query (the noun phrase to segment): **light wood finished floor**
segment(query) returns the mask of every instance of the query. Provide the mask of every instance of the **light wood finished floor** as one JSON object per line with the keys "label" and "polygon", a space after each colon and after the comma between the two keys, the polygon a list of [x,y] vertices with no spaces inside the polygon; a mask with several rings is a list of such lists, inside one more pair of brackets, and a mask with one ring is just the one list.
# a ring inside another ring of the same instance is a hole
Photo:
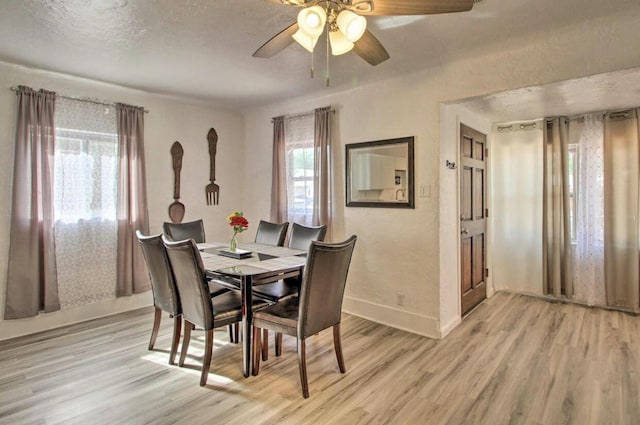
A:
{"label": "light wood finished floor", "polygon": [[196,333],[185,369],[166,365],[171,331],[170,320],[165,316],[154,352],[146,350],[152,322],[151,308],[0,343],[0,424],[438,424],[546,424],[616,424],[640,424],[640,318],[622,313],[549,302],[520,295],[499,292],[472,312],[445,340],[435,341],[346,315],[342,327],[347,374],[339,374],[332,346],[330,329],[311,339],[307,346],[310,399],[304,400],[300,393],[294,340],[286,337],[284,356],[263,361],[259,377],[241,378],[241,345],[229,344],[224,329],[217,334],[208,386],[199,388],[198,367],[203,346],[201,333]]}

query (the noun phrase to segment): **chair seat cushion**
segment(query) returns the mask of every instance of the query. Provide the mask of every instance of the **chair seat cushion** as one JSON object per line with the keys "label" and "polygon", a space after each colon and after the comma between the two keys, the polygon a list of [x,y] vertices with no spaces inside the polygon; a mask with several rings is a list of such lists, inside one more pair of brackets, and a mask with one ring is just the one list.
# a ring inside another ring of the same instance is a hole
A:
{"label": "chair seat cushion", "polygon": [[[221,326],[230,323],[241,320],[241,310],[242,302],[240,292],[228,290],[225,293],[212,297],[211,301],[212,301],[214,312],[215,327]],[[256,311],[267,306],[268,304],[265,300],[257,299],[253,299],[252,310]]]}
{"label": "chair seat cushion", "polygon": [[281,280],[279,281],[253,287],[253,293],[258,296],[263,297],[269,300],[276,302],[289,297],[296,296],[298,293],[298,289],[297,280]]}
{"label": "chair seat cushion", "polygon": [[299,312],[299,298],[295,296],[283,300],[275,304],[255,313],[253,317],[253,325],[260,328],[269,329],[273,331],[295,336],[296,334]]}

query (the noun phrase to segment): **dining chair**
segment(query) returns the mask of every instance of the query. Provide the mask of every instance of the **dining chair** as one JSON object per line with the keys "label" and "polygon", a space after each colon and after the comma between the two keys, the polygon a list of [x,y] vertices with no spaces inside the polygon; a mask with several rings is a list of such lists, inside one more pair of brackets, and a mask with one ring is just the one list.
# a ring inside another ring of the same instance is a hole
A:
{"label": "dining chair", "polygon": [[285,239],[289,223],[288,222],[280,223],[274,223],[261,220],[260,221],[256,232],[255,243],[276,246],[283,246]]}
{"label": "dining chair", "polygon": [[299,297],[289,298],[255,313],[253,317],[253,375],[258,375],[261,355],[261,329],[269,329],[273,331],[297,337],[298,364],[303,398],[309,397],[306,363],[306,339],[329,327],[333,328],[334,347],[340,372],[346,372],[342,351],[340,334],[341,312],[347,275],[357,237],[353,235],[345,241],[336,243],[312,242],[308,254]]}
{"label": "dining chair", "polygon": [[[287,297],[298,295],[300,284],[300,277],[295,278],[291,278],[255,287],[253,292],[257,295],[265,298],[272,302],[278,302]],[[293,223],[289,241],[289,248],[308,251],[312,241],[323,241],[328,227],[324,225],[314,227]],[[268,330],[264,329],[262,337],[263,345],[262,360],[268,360]],[[282,335],[276,333],[275,348],[275,352],[276,356],[281,355]]]}
{"label": "dining chair", "polygon": [[[163,222],[163,231],[169,240],[176,241],[192,239],[197,243],[205,243],[206,238],[203,221],[204,220],[200,219],[194,221],[182,223],[177,223]],[[217,282],[217,284],[210,285],[211,295],[214,296],[228,291],[234,285],[230,285],[225,282]],[[239,327],[237,324],[233,326],[229,326],[229,338],[231,342],[238,343],[240,338],[239,335]]]}
{"label": "dining chair", "polygon": [[188,239],[194,239],[196,243],[203,243],[206,241],[203,220],[199,219],[194,221],[182,223],[177,223],[163,222],[163,232],[171,241],[178,241]]}
{"label": "dining chair", "polygon": [[[183,366],[185,361],[190,341],[191,331],[197,327],[202,328],[205,332],[205,348],[200,381],[200,386],[205,386],[211,363],[215,328],[236,323],[241,320],[242,306],[241,295],[236,291],[229,291],[211,298],[208,288],[208,283],[203,262],[195,243],[192,239],[174,242],[163,236],[163,243],[166,249],[180,298],[182,316],[185,322],[182,348],[178,366]],[[254,311],[267,305],[266,301],[259,299],[255,299],[252,306]]]}
{"label": "dining chair", "polygon": [[289,248],[307,251],[312,241],[324,241],[327,229],[327,225],[315,226],[316,227],[302,225],[297,223],[293,223],[289,240]]}
{"label": "dining chair", "polygon": [[162,312],[165,311],[173,318],[173,335],[169,360],[170,365],[175,364],[175,357],[181,332],[181,323],[182,323],[179,297],[170,267],[168,258],[160,235],[145,236],[138,230],[136,235],[142,249],[149,273],[155,310],[154,315],[154,321],[148,349],[152,350],[155,344],[161,322]]}

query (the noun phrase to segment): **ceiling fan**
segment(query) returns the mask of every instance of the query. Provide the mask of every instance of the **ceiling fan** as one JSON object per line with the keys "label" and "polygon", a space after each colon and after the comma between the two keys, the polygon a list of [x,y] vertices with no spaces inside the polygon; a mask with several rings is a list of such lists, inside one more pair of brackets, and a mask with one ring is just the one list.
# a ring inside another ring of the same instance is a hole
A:
{"label": "ceiling fan", "polygon": [[266,0],[271,2],[291,6],[302,7],[295,22],[274,36],[254,52],[253,57],[270,58],[296,41],[311,53],[326,27],[327,31],[327,42],[333,55],[341,55],[352,50],[368,63],[375,66],[390,58],[388,52],[373,34],[366,29],[366,16],[413,15],[437,14],[469,11],[477,0]]}

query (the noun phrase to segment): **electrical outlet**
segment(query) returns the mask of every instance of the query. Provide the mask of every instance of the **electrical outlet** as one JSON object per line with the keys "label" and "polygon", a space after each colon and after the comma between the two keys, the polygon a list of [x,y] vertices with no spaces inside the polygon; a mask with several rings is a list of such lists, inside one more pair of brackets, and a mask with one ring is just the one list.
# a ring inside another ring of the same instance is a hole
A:
{"label": "electrical outlet", "polygon": [[400,306],[404,306],[405,302],[405,294],[401,292],[398,292],[397,295],[397,305]]}

